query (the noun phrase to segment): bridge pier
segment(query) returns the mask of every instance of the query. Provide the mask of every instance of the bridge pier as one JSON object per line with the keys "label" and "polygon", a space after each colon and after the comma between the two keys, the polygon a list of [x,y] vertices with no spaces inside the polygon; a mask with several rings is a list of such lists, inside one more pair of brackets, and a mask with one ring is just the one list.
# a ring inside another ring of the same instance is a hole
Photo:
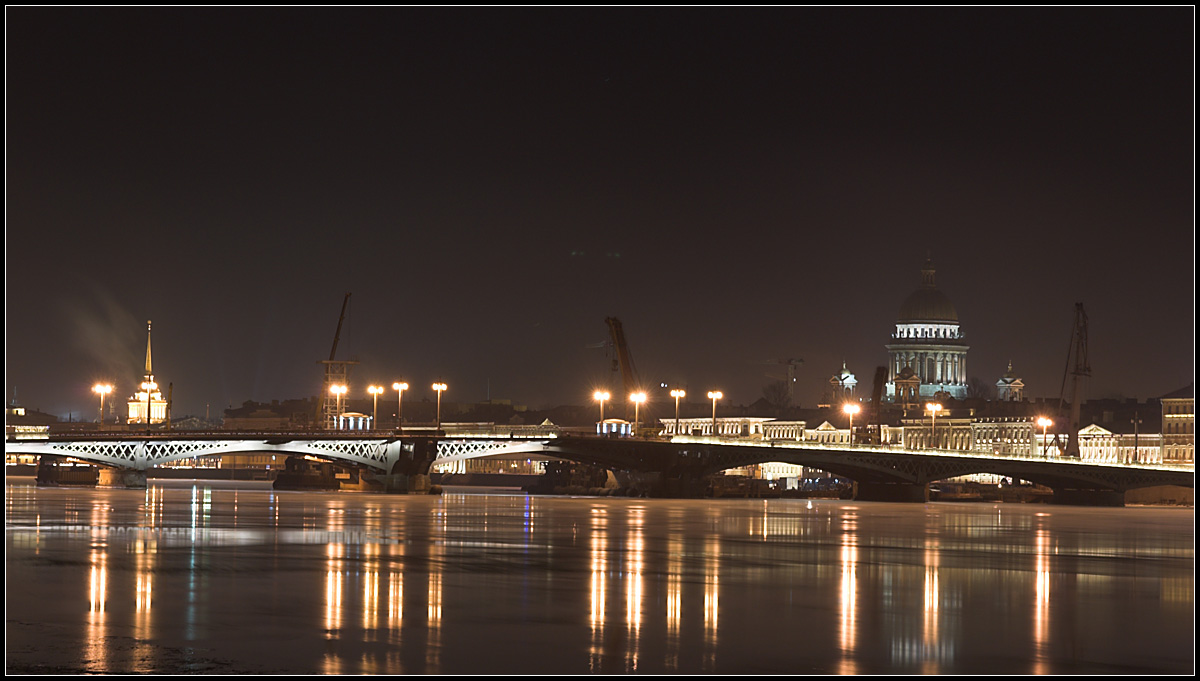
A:
{"label": "bridge pier", "polygon": [[379,486],[379,491],[397,494],[429,494],[432,488],[429,474],[415,474],[393,473],[391,474],[376,474],[370,479]]}
{"label": "bridge pier", "polygon": [[101,468],[99,472],[97,486],[133,489],[146,489],[148,485],[146,471],[121,468]]}
{"label": "bridge pier", "polygon": [[928,484],[900,483],[876,483],[854,482],[854,500],[859,501],[870,501],[916,503],[926,503],[929,499]]}
{"label": "bridge pier", "polygon": [[1050,503],[1059,505],[1114,507],[1123,507],[1125,503],[1125,493],[1120,491],[1100,489],[1052,488],[1054,493]]}
{"label": "bridge pier", "polygon": [[67,465],[65,457],[44,454],[39,457],[36,476],[36,486],[80,486],[95,487],[98,481],[99,471],[96,466],[88,465]]}

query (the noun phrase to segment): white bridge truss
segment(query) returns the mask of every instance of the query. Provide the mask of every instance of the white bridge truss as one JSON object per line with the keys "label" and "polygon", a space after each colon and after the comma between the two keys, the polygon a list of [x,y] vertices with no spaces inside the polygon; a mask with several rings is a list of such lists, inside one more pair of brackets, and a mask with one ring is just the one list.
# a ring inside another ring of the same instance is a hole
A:
{"label": "white bridge truss", "polygon": [[[32,441],[8,442],[5,446],[6,453],[12,455],[48,455],[66,457],[99,465],[143,471],[159,465],[192,458],[239,454],[278,454],[288,456],[311,456],[321,459],[367,467],[387,472],[401,459],[412,452],[412,444],[396,440],[365,439],[361,440],[292,440],[276,442],[268,440],[180,440],[110,441],[70,441],[66,442]],[[512,439],[438,440],[435,463],[451,462],[494,455],[551,452],[547,440]]]}

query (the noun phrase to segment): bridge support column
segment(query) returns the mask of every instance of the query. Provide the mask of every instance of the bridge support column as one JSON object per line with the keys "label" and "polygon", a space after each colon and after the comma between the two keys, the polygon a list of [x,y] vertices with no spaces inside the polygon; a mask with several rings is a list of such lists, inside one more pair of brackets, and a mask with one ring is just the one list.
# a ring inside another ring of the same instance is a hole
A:
{"label": "bridge support column", "polygon": [[1053,488],[1054,493],[1050,503],[1057,505],[1092,506],[1113,507],[1123,507],[1125,503],[1125,493],[1113,490],[1097,489],[1085,489]]}
{"label": "bridge support column", "polygon": [[871,501],[917,503],[928,502],[928,484],[900,483],[871,483],[855,482],[854,487],[854,499],[858,501]]}
{"label": "bridge support column", "polygon": [[93,487],[97,484],[99,473],[97,466],[83,465],[68,465],[64,457],[51,455],[41,455],[39,459],[36,477],[36,486],[86,486]]}
{"label": "bridge support column", "polygon": [[103,468],[99,470],[98,482],[99,486],[133,489],[146,489],[148,485],[146,471],[120,468]]}

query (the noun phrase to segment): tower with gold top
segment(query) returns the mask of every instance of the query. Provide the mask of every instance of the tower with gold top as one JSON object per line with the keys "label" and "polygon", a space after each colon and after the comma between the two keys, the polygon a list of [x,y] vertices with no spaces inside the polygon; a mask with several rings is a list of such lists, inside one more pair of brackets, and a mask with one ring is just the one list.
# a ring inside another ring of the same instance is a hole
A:
{"label": "tower with gold top", "polygon": [[161,423],[167,419],[167,401],[163,399],[162,394],[154,378],[152,366],[151,339],[151,322],[147,321],[147,341],[145,361],[145,372],[143,380],[140,385],[140,391],[129,398],[127,423],[131,424],[140,423]]}

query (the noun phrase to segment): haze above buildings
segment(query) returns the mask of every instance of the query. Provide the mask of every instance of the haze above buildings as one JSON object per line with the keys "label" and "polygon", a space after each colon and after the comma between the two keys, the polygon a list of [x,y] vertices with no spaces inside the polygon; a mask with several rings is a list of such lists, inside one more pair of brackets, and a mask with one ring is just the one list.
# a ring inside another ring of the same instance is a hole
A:
{"label": "haze above buildings", "polygon": [[345,292],[354,293],[337,354],[360,360],[351,377],[364,396],[368,382],[447,383],[450,401],[504,398],[537,406],[588,402],[596,383],[613,378],[604,318],[619,316],[643,378],[687,387],[697,401],[716,387],[733,403],[750,404],[782,368],[771,360],[799,357],[797,401],[810,406],[843,362],[865,383],[884,364],[898,312],[930,257],[970,348],[969,374],[993,385],[1011,362],[1032,396],[1059,395],[1077,301],[1090,314],[1091,396],[1156,397],[1189,383],[1194,377],[1194,8],[921,8],[655,9],[9,8],[7,14],[8,178],[6,244],[6,390],[24,405],[58,414],[94,413],[96,380],[112,381],[122,401],[142,378],[146,320],[153,320],[157,380],[174,385],[175,414],[201,414],[244,402],[316,395]]}

